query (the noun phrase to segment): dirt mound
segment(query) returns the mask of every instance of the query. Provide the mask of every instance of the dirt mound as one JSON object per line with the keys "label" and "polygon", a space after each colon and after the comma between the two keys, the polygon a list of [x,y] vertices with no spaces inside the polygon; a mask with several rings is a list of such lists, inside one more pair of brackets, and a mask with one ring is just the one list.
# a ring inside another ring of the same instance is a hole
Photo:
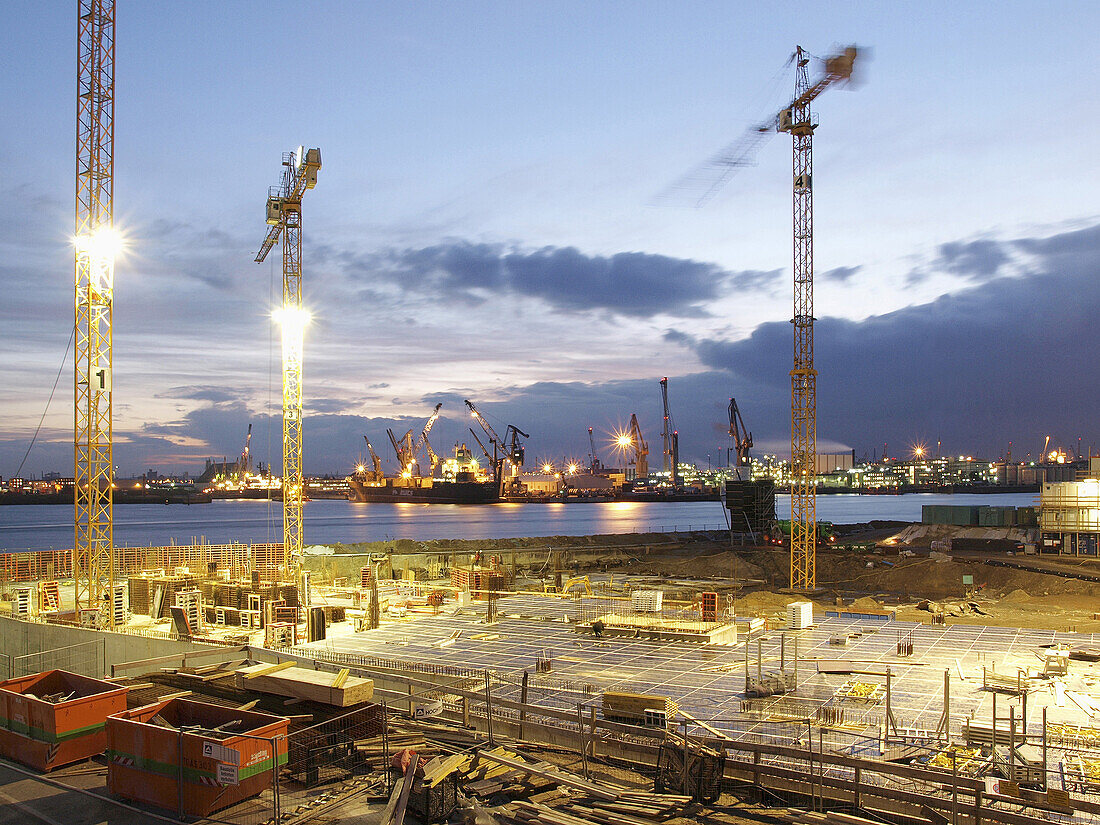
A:
{"label": "dirt mound", "polygon": [[758,591],[735,599],[735,608],[738,615],[744,615],[759,612],[785,612],[787,605],[796,598],[789,595],[762,591]]}
{"label": "dirt mound", "polygon": [[1031,595],[1022,589],[1016,589],[1001,597],[1001,601],[1012,603],[1019,603],[1031,601]]}
{"label": "dirt mound", "polygon": [[883,605],[872,597],[861,597],[852,602],[850,606],[852,609],[857,611],[862,610],[879,611],[883,609]]}

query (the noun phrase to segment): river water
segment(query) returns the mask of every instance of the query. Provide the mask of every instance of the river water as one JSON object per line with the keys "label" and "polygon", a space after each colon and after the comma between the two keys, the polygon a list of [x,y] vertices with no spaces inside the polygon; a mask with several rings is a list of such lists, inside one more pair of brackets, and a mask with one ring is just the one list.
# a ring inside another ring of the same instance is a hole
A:
{"label": "river water", "polygon": [[[494,538],[722,529],[727,525],[719,502],[628,502],[468,505],[358,503],[336,500],[309,501],[303,510],[306,545],[376,541],[391,539]],[[172,543],[187,544],[202,540],[213,543],[282,541],[281,503],[242,500],[193,505],[126,504],[115,507],[114,530],[115,546],[153,546]],[[1038,494],[911,494],[896,496],[824,495],[817,498],[818,519],[838,523],[854,523],[875,520],[920,521],[922,505],[939,504],[1009,506],[1036,506]],[[0,551],[67,549],[73,544],[73,508],[65,505],[0,505]],[[777,509],[780,518],[790,518],[789,496],[778,496]]]}

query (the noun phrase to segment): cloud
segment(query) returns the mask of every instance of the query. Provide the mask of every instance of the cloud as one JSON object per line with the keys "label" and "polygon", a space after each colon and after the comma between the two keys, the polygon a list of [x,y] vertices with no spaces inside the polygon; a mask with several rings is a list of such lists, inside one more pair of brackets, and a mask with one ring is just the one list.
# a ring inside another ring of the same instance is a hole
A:
{"label": "cloud", "polygon": [[217,386],[184,386],[182,387],[173,387],[154,395],[155,398],[205,401],[213,403],[222,403],[240,401],[240,394]]}
{"label": "cloud", "polygon": [[847,282],[851,277],[859,272],[864,268],[861,264],[854,266],[842,266],[827,270],[822,273],[820,277],[826,280],[843,283]]}
{"label": "cloud", "polygon": [[941,244],[937,247],[936,255],[929,261],[914,268],[909,274],[907,280],[909,284],[921,283],[936,273],[945,273],[973,282],[983,282],[998,275],[1002,267],[1011,261],[1009,250],[1013,244],[1006,244],[1000,241],[985,239],[966,241],[954,241]]}
{"label": "cloud", "polygon": [[1009,260],[1002,244],[996,241],[986,240],[977,240],[966,242],[951,242],[940,245],[937,258],[932,266],[969,279],[987,279],[995,275],[1001,266]]}
{"label": "cloud", "polygon": [[781,268],[770,270],[744,270],[733,273],[727,277],[727,282],[736,289],[746,291],[767,289],[776,285],[781,280],[784,270]]}
{"label": "cloud", "polygon": [[526,252],[497,244],[477,244],[464,241],[451,241],[418,249],[393,250],[363,257],[343,256],[346,268],[351,278],[382,277],[402,289],[477,305],[511,296],[539,299],[557,309],[568,312],[603,310],[632,318],[665,315],[695,317],[707,314],[704,305],[733,289],[745,291],[770,287],[783,270],[730,272],[712,263],[639,252],[623,252],[607,256],[587,255],[572,247],[548,247]]}
{"label": "cloud", "polygon": [[[815,324],[819,435],[856,446],[923,437],[989,456],[1002,455],[1009,440],[1038,447],[1041,434],[1053,433],[1065,444],[1095,444],[1098,436],[1090,411],[1100,406],[1100,383],[1086,379],[1088,354],[1100,350],[1100,276],[1100,225],[1041,239],[1020,239],[1012,243],[1034,256],[1022,277],[1000,277],[933,301],[859,322],[826,317]],[[679,335],[678,339],[692,346],[704,366],[765,386],[763,417],[783,420],[792,348],[790,324],[775,322],[760,325],[749,338],[734,342]],[[996,271],[1003,256],[988,246],[949,245],[946,255],[959,269],[979,273]]]}

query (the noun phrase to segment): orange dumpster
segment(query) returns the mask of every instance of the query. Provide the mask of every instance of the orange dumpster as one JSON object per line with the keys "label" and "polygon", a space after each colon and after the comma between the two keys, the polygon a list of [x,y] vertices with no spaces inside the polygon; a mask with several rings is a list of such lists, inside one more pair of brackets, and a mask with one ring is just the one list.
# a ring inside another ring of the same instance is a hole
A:
{"label": "orange dumpster", "polygon": [[[108,716],[126,709],[128,688],[61,670],[53,670],[0,682],[0,755],[42,771],[79,761],[104,752],[107,742],[105,723]],[[56,701],[48,701],[42,697],[50,697]]]}
{"label": "orange dumpster", "polygon": [[[118,796],[178,812],[181,804],[183,814],[201,817],[255,795],[272,786],[272,767],[285,765],[287,757],[286,735],[289,721],[284,717],[181,699],[171,699],[112,715],[107,721],[108,791]],[[237,721],[230,733],[210,730]],[[181,759],[183,785],[180,789]]]}

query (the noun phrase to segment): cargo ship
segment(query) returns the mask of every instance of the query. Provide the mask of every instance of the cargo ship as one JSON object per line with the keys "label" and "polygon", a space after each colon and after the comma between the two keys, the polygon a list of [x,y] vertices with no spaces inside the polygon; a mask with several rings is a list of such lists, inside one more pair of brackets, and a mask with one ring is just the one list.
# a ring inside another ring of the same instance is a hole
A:
{"label": "cargo ship", "polygon": [[347,478],[350,500],[357,502],[388,503],[398,502],[454,504],[484,504],[495,503],[501,500],[499,483],[481,470],[466,445],[456,445],[454,457],[442,462],[439,477],[423,477],[406,472],[396,477],[384,477],[376,460],[374,471],[360,467]]}

